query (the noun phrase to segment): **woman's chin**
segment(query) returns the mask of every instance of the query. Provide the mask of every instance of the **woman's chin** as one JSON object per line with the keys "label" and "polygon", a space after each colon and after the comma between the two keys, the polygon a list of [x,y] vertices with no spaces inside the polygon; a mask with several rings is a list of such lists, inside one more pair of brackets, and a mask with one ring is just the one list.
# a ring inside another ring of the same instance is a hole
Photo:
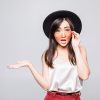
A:
{"label": "woman's chin", "polygon": [[66,48],[67,44],[59,44],[60,46],[64,48],[65,46]]}

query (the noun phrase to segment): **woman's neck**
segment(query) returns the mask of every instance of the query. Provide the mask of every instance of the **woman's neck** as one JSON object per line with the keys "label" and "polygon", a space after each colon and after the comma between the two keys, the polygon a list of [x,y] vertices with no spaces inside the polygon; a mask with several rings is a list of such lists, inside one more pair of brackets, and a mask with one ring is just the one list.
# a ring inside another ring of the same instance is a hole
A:
{"label": "woman's neck", "polygon": [[64,52],[68,51],[68,48],[66,47],[62,47],[58,45],[57,47],[57,51]]}
{"label": "woman's neck", "polygon": [[58,46],[57,49],[58,56],[68,56],[68,49],[69,48],[65,47]]}

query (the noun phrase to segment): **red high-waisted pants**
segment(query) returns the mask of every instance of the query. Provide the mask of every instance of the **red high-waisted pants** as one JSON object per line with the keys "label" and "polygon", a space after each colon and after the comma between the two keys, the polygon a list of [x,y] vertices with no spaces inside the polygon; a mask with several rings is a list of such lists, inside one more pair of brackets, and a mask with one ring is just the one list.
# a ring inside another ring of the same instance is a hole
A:
{"label": "red high-waisted pants", "polygon": [[80,98],[81,92],[73,94],[74,95],[62,95],[58,94],[55,92],[49,92],[51,91],[47,92],[47,93],[44,98],[44,100],[80,100]]}

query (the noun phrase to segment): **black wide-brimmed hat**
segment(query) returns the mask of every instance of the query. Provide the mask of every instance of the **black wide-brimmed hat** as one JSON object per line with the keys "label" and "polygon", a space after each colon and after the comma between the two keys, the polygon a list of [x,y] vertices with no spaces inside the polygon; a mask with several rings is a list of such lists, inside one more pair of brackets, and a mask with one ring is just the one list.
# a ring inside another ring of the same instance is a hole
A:
{"label": "black wide-brimmed hat", "polygon": [[56,11],[48,15],[45,19],[43,23],[43,28],[45,35],[49,38],[50,31],[52,23],[55,19],[60,18],[68,17],[70,19],[74,26],[74,30],[78,33],[80,34],[82,27],[82,23],[79,17],[77,17],[79,16],[74,13],[70,11],[64,10],[58,10],[60,11]]}

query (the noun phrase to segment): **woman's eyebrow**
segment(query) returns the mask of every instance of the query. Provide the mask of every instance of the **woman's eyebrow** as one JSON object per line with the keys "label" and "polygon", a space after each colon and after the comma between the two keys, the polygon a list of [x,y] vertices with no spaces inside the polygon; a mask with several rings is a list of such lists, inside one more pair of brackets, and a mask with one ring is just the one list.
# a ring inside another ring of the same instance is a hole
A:
{"label": "woman's eyebrow", "polygon": [[[65,26],[64,28],[71,28],[69,26]],[[57,27],[60,29],[61,29],[61,27]]]}
{"label": "woman's eyebrow", "polygon": [[67,27],[63,27],[66,28],[71,28],[69,26],[65,26]]}

